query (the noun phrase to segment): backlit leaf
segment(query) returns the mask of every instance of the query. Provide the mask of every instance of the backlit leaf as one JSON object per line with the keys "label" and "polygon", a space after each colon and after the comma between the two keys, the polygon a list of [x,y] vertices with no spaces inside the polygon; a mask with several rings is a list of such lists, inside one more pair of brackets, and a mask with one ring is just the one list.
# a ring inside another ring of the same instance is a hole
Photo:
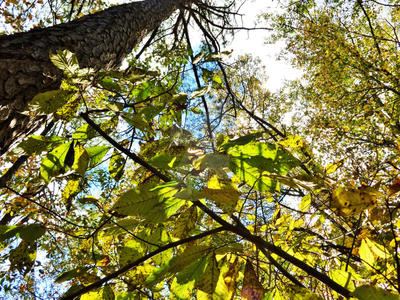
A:
{"label": "backlit leaf", "polygon": [[351,295],[356,298],[360,300],[400,300],[400,296],[389,292],[384,290],[380,288],[369,286],[364,285],[364,286],[357,287]]}
{"label": "backlit leaf", "polygon": [[187,237],[190,231],[195,228],[196,221],[198,216],[197,212],[197,208],[196,206],[192,206],[182,213],[180,215],[177,219],[174,224],[174,229],[173,227],[172,235],[176,237],[181,238]]}
{"label": "backlit leaf", "polygon": [[73,53],[66,49],[64,50],[57,50],[56,53],[50,53],[50,59],[54,65],[63,71],[65,75],[69,76],[70,77],[74,75],[79,69],[79,66],[78,61],[76,57]]}
{"label": "backlit leaf", "polygon": [[203,171],[207,168],[211,169],[216,170],[224,168],[229,167],[229,156],[227,155],[215,153],[211,153],[211,154],[204,155],[204,156],[196,161],[195,165],[196,169]]}
{"label": "backlit leaf", "polygon": [[19,149],[21,149],[22,150],[24,154],[30,155],[39,154],[44,151],[47,151],[64,142],[64,138],[57,136],[49,136],[31,135],[26,139],[19,144],[17,148],[18,149],[13,149],[19,153]]}
{"label": "backlit leaf", "polygon": [[359,254],[361,259],[366,262],[368,267],[374,266],[375,258],[368,245],[366,241],[363,239],[359,248]]}
{"label": "backlit leaf", "polygon": [[337,270],[332,270],[329,272],[332,279],[333,280],[342,286],[350,290],[351,291],[353,291],[355,287],[354,286],[353,280],[355,279],[353,275],[351,273],[344,270],[336,269]]}
{"label": "backlit leaf", "polygon": [[82,300],[114,300],[115,298],[114,292],[113,291],[111,287],[107,285],[108,286],[104,286],[96,290],[84,294],[79,298]]}
{"label": "backlit leaf", "polygon": [[374,241],[370,240],[369,238],[365,238],[365,240],[367,244],[373,253],[379,257],[385,259],[389,258],[391,255],[387,249],[385,249],[382,245],[378,244]]}
{"label": "backlit leaf", "polygon": [[278,144],[284,147],[288,148],[295,149],[303,147],[304,143],[302,137],[298,136],[290,135],[291,136],[287,136],[284,140],[278,142]]}
{"label": "backlit leaf", "polygon": [[199,258],[206,257],[208,253],[208,247],[204,246],[189,246],[181,253],[172,258],[159,268],[155,271],[147,278],[146,283],[147,286],[152,286],[162,281],[166,278],[179,272],[192,265],[192,263],[196,262]]}
{"label": "backlit leaf", "polygon": [[80,192],[80,186],[79,179],[72,179],[68,181],[66,187],[63,189],[62,194],[62,199],[64,203],[66,206],[67,210],[69,210],[71,206],[72,199]]}
{"label": "backlit leaf", "polygon": [[99,164],[102,160],[110,148],[107,146],[96,146],[92,147],[86,148],[86,152],[88,153],[90,160],[89,166],[92,168]]}
{"label": "backlit leaf", "polygon": [[96,132],[92,127],[87,124],[84,124],[77,129],[72,136],[72,138],[77,140],[80,142],[82,142],[90,139],[96,136]]}
{"label": "backlit leaf", "polygon": [[167,219],[177,211],[186,201],[172,197],[177,193],[178,189],[172,185],[154,190],[144,184],[123,194],[114,205],[114,210],[121,214],[140,217],[152,223],[158,223]]}
{"label": "backlit leaf", "polygon": [[40,113],[46,114],[50,114],[56,111],[63,106],[74,97],[74,92],[63,90],[51,90],[53,91],[48,91],[40,93],[35,96],[34,97],[30,103],[29,101],[29,107],[30,111],[36,111]]}
{"label": "backlit leaf", "polygon": [[242,299],[253,300],[259,300],[263,299],[265,292],[265,291],[262,285],[261,285],[252,265],[248,260],[246,263],[244,274],[243,285],[241,293],[241,297]]}
{"label": "backlit leaf", "polygon": [[40,169],[41,175],[43,179],[47,182],[49,182],[51,178],[60,174],[64,173],[67,169],[70,163],[71,152],[72,154],[72,163],[73,161],[74,151],[72,142],[64,144],[57,147],[48,154],[42,161]]}
{"label": "backlit leaf", "polygon": [[115,181],[119,181],[122,176],[124,171],[125,161],[124,157],[122,156],[118,150],[114,149],[113,153],[110,159],[109,165],[109,169],[110,177],[114,179]]}
{"label": "backlit leaf", "polygon": [[204,272],[200,278],[196,285],[198,289],[204,292],[209,294],[213,294],[217,285],[217,284],[219,277],[220,272],[217,261],[214,255],[208,258],[208,263]]}
{"label": "backlit leaf", "polygon": [[88,167],[89,161],[89,156],[82,144],[78,144],[74,149],[74,162],[72,166],[72,167],[76,172],[82,176],[84,176],[85,173]]}
{"label": "backlit leaf", "polygon": [[139,240],[135,239],[132,239],[125,243],[123,247],[118,250],[119,256],[119,263],[122,267],[123,266],[129,263],[133,262],[141,257],[145,254],[145,250],[146,250],[142,245]]}
{"label": "backlit leaf", "polygon": [[311,194],[307,194],[307,195],[303,197],[299,205],[299,209],[303,212],[309,211],[308,210],[311,204]]}

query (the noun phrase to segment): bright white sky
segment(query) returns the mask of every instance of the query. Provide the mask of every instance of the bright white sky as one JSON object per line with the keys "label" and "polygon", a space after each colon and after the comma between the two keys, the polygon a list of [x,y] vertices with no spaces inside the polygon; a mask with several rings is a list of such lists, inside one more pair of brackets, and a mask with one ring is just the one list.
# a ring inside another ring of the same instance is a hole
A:
{"label": "bright white sky", "polygon": [[[301,74],[300,70],[295,69],[287,62],[283,60],[278,60],[278,56],[283,47],[283,43],[273,44],[265,44],[266,40],[271,33],[271,31],[263,30],[255,30],[251,31],[241,31],[236,33],[235,38],[231,46],[234,51],[232,54],[235,56],[248,53],[260,57],[266,68],[268,79],[265,87],[274,92],[278,91],[282,86],[285,80],[292,80],[298,78]],[[248,0],[242,7],[241,13],[244,14],[243,21],[243,26],[248,27],[254,27],[258,15],[265,12],[270,13],[274,11],[278,11],[278,1],[268,0]],[[259,27],[266,27],[261,24]]]}

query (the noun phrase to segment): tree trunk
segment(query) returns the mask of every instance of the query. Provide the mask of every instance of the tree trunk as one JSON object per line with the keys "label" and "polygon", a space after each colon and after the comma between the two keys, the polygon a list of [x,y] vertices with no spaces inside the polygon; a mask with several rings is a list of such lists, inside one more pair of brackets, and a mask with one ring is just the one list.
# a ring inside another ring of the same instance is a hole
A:
{"label": "tree trunk", "polygon": [[53,65],[49,58],[49,53],[59,49],[67,49],[76,54],[81,67],[88,67],[96,69],[115,69],[120,65],[123,59],[148,33],[156,28],[162,21],[166,19],[181,5],[191,2],[191,0],[147,0],[112,7],[106,10],[66,23],[47,28],[30,30],[29,32],[6,36],[0,36],[0,155],[6,152],[9,148],[40,127],[48,116],[42,116],[30,118],[20,113],[31,99],[38,93],[59,88],[63,73]]}

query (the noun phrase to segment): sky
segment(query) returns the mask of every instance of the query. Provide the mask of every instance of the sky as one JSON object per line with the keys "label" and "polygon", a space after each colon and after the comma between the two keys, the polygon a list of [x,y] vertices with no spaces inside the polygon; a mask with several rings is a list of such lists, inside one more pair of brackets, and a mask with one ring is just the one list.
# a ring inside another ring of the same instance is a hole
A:
{"label": "sky", "polygon": [[[272,31],[262,30],[258,30],[246,31],[242,30],[237,32],[233,41],[230,47],[234,50],[232,54],[234,57],[245,54],[251,54],[254,56],[258,56],[266,67],[266,69],[268,80],[264,86],[273,92],[278,91],[283,85],[285,80],[292,80],[297,78],[300,76],[301,72],[295,69],[286,61],[277,59],[284,45],[283,42],[272,44],[267,44],[266,41]],[[243,26],[253,28],[258,16],[260,13],[278,11],[278,1],[268,0],[248,0],[243,6],[241,12],[243,15]]]}

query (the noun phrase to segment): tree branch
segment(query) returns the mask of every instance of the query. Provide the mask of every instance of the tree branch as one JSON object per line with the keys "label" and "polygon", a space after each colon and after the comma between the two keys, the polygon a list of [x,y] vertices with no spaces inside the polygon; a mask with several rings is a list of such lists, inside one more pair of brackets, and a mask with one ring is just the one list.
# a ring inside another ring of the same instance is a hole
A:
{"label": "tree branch", "polygon": [[153,173],[155,175],[165,182],[168,182],[172,180],[167,176],[163,174],[138,156],[122,146],[102,130],[95,122],[90,119],[87,113],[81,113],[80,116],[98,133],[106,140],[117,149],[119,150],[130,158],[135,162],[142,166]]}
{"label": "tree branch", "polygon": [[226,229],[223,227],[219,227],[202,233],[197,235],[180,240],[161,247],[156,250],[149,253],[133,262],[128,264],[117,271],[85,287],[80,290],[65,297],[60,298],[66,300],[72,300],[77,297],[94,289],[100,287],[105,283],[111,280],[128,271],[149,259],[154,256],[164,251],[178,246],[187,243],[200,239],[204,237],[218,233]]}

